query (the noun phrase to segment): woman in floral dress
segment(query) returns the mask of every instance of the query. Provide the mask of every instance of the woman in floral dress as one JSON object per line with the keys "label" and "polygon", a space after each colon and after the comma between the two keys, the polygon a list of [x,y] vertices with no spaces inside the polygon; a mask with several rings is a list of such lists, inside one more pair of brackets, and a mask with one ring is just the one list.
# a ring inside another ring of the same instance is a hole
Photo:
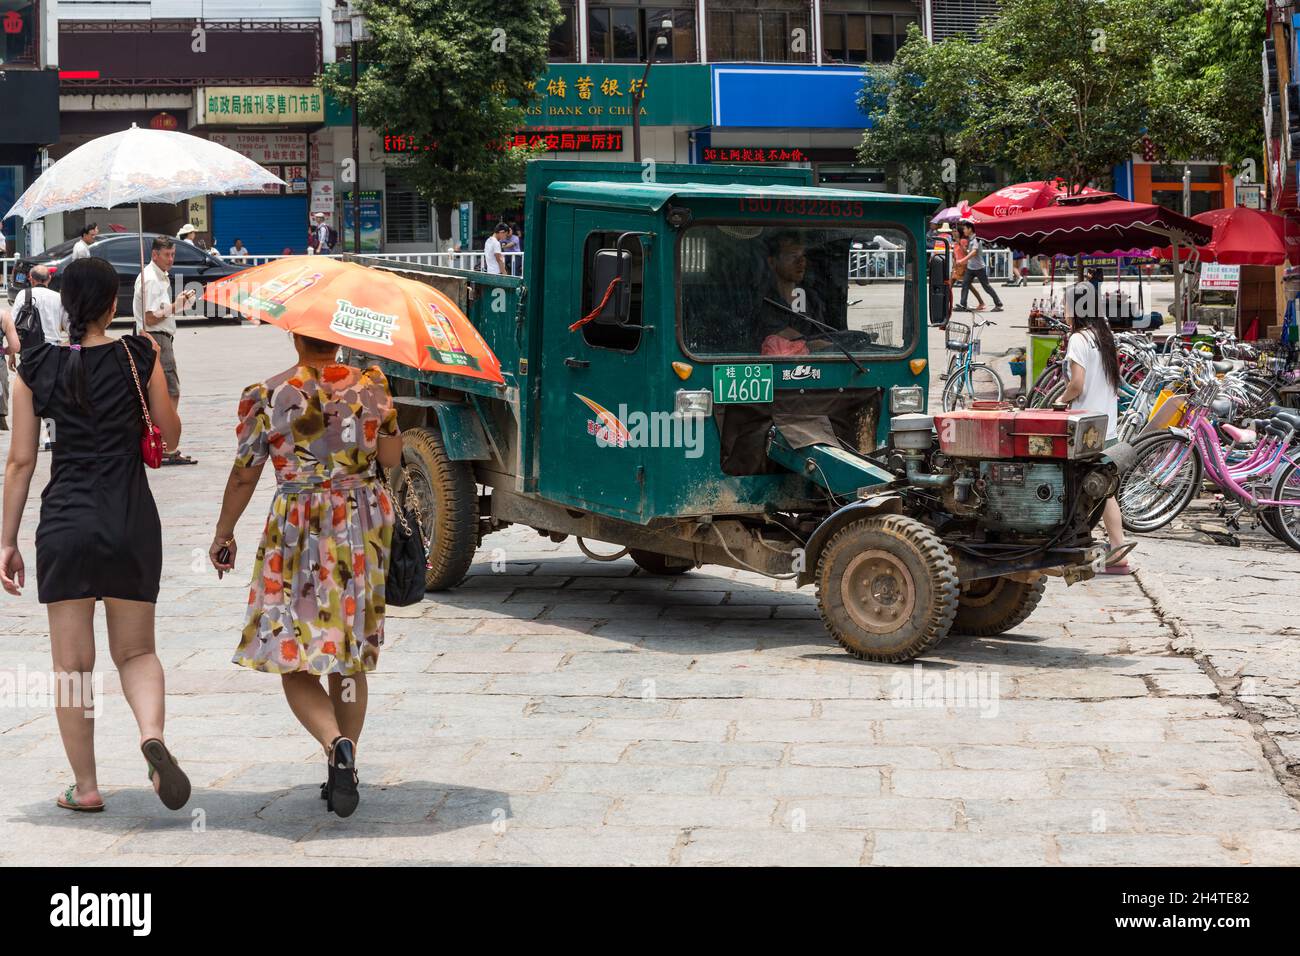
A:
{"label": "woman in floral dress", "polygon": [[234,528],[250,500],[268,457],[275,468],[277,487],[254,563],[245,627],[233,662],[256,670],[280,675],[286,698],[296,717],[326,750],[330,767],[321,795],[339,816],[350,816],[358,802],[354,749],[364,721],[367,698],[366,674],[375,667],[383,637],[385,585],[394,516],[393,504],[375,465],[390,468],[400,463],[402,447],[392,398],[379,368],[359,369],[335,363],[336,345],[294,334],[300,364],[244,391],[239,404],[238,448],[209,555],[219,573],[234,569],[236,550]]}

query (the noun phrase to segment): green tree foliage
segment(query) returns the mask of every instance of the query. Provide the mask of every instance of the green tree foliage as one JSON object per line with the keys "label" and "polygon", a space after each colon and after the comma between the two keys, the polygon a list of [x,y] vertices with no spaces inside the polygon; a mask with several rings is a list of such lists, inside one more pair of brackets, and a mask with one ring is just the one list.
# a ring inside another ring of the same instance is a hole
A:
{"label": "green tree foliage", "polygon": [[1030,179],[1062,177],[1070,188],[1107,182],[1113,166],[1130,158],[1149,126],[1153,60],[1173,44],[1169,21],[1178,13],[1183,0],[1021,0],[1003,6],[1000,16],[986,23],[980,58],[979,97],[970,121],[985,142],[1001,142],[1001,160],[1016,172]]}
{"label": "green tree foliage", "polygon": [[1263,130],[1261,108],[1263,93],[1261,51],[1266,29],[1265,5],[1257,0],[1204,0],[1189,4],[1188,12],[1170,27],[1177,33],[1174,44],[1155,64],[1152,139],[1165,155],[1175,159],[1203,156],[1216,158],[1240,170],[1247,159],[1254,162],[1256,182],[1261,179]]}
{"label": "green tree foliage", "polygon": [[[380,133],[409,136],[417,146],[434,145],[402,156],[406,177],[420,193],[438,205],[443,216],[451,203],[468,200],[491,205],[500,199],[508,185],[519,181],[526,150],[502,147],[524,121],[523,107],[536,99],[535,82],[546,70],[550,30],[562,18],[557,0],[515,0],[509,4],[486,0],[359,0],[373,39],[363,44],[361,57],[366,63],[357,90],[360,121]],[[328,73],[321,82],[341,103],[351,101],[350,72],[345,68]]]}
{"label": "green tree foliage", "polygon": [[896,164],[907,172],[906,187],[916,193],[939,196],[949,205],[956,205],[962,193],[978,187],[973,165],[988,161],[989,151],[967,127],[976,71],[977,46],[961,36],[932,45],[914,25],[909,27],[908,38],[889,66],[868,66],[859,106],[870,118],[858,155],[863,163],[882,166]]}
{"label": "green tree foliage", "polygon": [[[868,68],[868,81],[859,104],[871,120],[859,153],[864,163],[896,162],[918,172],[921,188],[953,202],[976,162],[1004,167],[1017,179],[1063,178],[1070,188],[1108,183],[1112,168],[1132,157],[1147,134],[1172,161],[1204,155],[1232,164],[1259,156],[1262,137],[1260,59],[1264,12],[1257,0],[1018,0],[1002,5],[999,15],[983,23],[979,39],[956,37],[931,45],[914,33],[889,68]],[[956,176],[941,177],[943,159],[954,160]]]}

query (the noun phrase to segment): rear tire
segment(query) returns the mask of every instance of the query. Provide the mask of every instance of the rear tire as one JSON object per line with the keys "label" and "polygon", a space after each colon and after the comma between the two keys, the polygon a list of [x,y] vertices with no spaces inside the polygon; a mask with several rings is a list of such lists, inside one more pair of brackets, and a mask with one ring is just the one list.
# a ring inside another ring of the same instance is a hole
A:
{"label": "rear tire", "polygon": [[[410,471],[412,491],[419,510],[427,554],[426,590],[444,590],[454,587],[464,579],[473,560],[477,547],[478,519],[478,493],[470,463],[450,459],[440,431],[419,427],[403,431],[403,462]],[[399,502],[406,500],[407,488],[399,473],[393,485]]]}
{"label": "rear tire", "polygon": [[[1120,477],[1116,497],[1119,504],[1125,529],[1137,533],[1149,533],[1167,525],[1186,509],[1201,488],[1202,464],[1194,446],[1170,433],[1158,433],[1134,443],[1134,465]],[[1171,477],[1159,488],[1152,479],[1151,471],[1165,461],[1166,457],[1176,451],[1176,445],[1185,448],[1185,456]]]}
{"label": "rear tire", "polygon": [[654,552],[635,549],[629,549],[629,555],[640,568],[648,573],[656,575],[668,575],[673,576],[682,574],[692,569],[692,565],[688,563],[679,563],[680,560]]}
{"label": "rear tire", "polygon": [[1032,583],[1014,580],[1007,576],[969,581],[961,587],[956,615],[951,629],[951,633],[976,636],[995,636],[1014,629],[1026,619],[1039,604],[1046,588],[1046,575],[1039,575]]}
{"label": "rear tire", "polygon": [[816,572],[818,608],[827,629],[841,646],[860,659],[889,663],[909,660],[936,646],[948,632],[957,611],[958,581],[954,561],[940,538],[920,521],[901,515],[889,515],[852,521],[833,535],[820,554]]}

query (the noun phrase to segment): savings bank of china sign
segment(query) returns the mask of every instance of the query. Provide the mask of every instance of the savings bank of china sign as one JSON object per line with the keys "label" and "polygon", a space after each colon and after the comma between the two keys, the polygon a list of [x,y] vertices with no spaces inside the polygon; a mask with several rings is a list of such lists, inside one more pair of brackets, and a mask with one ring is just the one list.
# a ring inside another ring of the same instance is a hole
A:
{"label": "savings bank of china sign", "polygon": [[[644,64],[552,64],[536,85],[538,100],[525,108],[528,125],[542,126],[631,125],[635,93],[640,87]],[[651,71],[640,106],[640,119],[643,125],[708,125],[711,117],[709,66],[696,64],[656,64]]]}

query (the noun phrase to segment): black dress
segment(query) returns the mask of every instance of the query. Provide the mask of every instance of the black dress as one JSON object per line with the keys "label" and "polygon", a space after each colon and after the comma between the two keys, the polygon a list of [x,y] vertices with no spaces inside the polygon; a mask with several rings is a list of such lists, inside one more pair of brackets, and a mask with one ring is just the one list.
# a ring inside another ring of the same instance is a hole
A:
{"label": "black dress", "polygon": [[[35,537],[37,590],[40,603],[89,598],[113,598],[156,603],[162,568],[161,526],[139,446],[143,428],[139,397],[127,363],[126,349],[117,341],[81,349],[91,413],[87,414],[72,403],[63,384],[63,371],[72,351],[67,347],[44,343],[23,354],[18,372],[33,393],[35,414],[54,421],[51,476],[42,496],[40,519]],[[132,335],[122,337],[134,360],[145,395],[156,353],[149,338]]]}

